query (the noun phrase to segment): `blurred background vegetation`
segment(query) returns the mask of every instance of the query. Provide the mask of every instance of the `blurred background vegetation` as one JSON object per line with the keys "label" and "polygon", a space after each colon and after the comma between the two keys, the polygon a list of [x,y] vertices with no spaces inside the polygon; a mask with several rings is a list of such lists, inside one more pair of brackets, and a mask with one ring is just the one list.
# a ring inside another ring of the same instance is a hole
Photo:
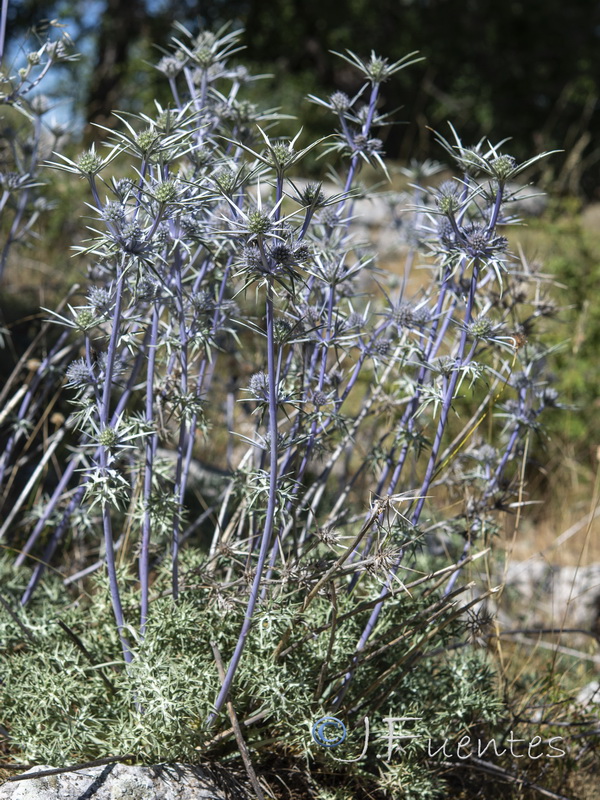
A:
{"label": "blurred background vegetation", "polygon": [[[360,88],[355,72],[330,52],[349,49],[366,56],[372,49],[394,61],[417,49],[425,60],[384,84],[382,112],[400,109],[395,117],[404,122],[381,131],[387,157],[400,166],[414,159],[444,159],[430,129],[447,134],[449,119],[467,144],[488,136],[493,143],[511,137],[504,149],[522,161],[543,150],[561,150],[526,177],[550,195],[548,210],[542,218],[530,220],[518,237],[529,260],[540,261],[555,283],[553,301],[561,307],[560,323],[547,337],[561,347],[556,357],[557,386],[571,410],[556,412],[548,441],[537,442],[537,470],[533,476],[534,498],[544,500],[535,519],[535,548],[544,549],[562,530],[595,509],[600,438],[600,309],[597,298],[600,281],[600,3],[589,0],[409,0],[187,0],[15,0],[9,4],[9,53],[15,54],[22,38],[29,34],[29,47],[47,19],[60,18],[83,55],[78,63],[65,65],[48,92],[60,118],[69,120],[76,150],[105,133],[91,123],[110,127],[119,121],[109,115],[113,109],[148,110],[154,98],[168,104],[168,86],[159,72],[150,68],[167,49],[176,19],[193,31],[228,24],[246,29],[246,48],[239,58],[254,72],[271,76],[251,86],[258,98],[298,117],[281,122],[277,132],[293,134],[303,125],[306,139],[326,131],[328,123],[318,107],[304,100],[309,93],[325,96],[338,89],[352,94]],[[60,294],[81,271],[81,264],[69,262],[68,248],[82,232],[78,214],[84,211],[85,188],[56,175],[49,175],[56,208],[36,230],[44,241],[44,263],[39,262],[39,250],[23,254],[8,275],[0,299],[5,325],[14,330],[39,302],[49,304],[48,294]],[[586,559],[600,560],[599,528],[584,525],[558,556],[577,564],[585,541]],[[324,171],[323,162],[315,162],[313,169]]]}
{"label": "blurred background vegetation", "polygon": [[106,122],[113,109],[123,107],[134,110],[166,90],[158,74],[139,69],[143,61],[156,62],[159,47],[166,47],[172,35],[172,24],[176,19],[193,29],[201,25],[212,28],[228,23],[246,28],[244,63],[274,74],[262,90],[299,110],[304,125],[319,126],[318,117],[309,105],[298,102],[308,92],[357,91],[357,73],[331,55],[330,50],[375,51],[395,60],[416,49],[426,58],[417,68],[398,73],[385,87],[386,111],[403,105],[409,124],[388,130],[386,146],[388,157],[398,159],[431,157],[432,140],[427,127],[439,128],[450,118],[465,140],[489,136],[495,141],[511,136],[514,157],[525,159],[533,152],[562,148],[564,153],[547,164],[544,179],[556,190],[593,198],[600,196],[600,104],[600,5],[594,0],[505,0],[356,0],[142,0],[57,0],[16,0],[10,4],[9,28],[14,38],[49,17],[63,20],[89,60],[72,68],[70,87],[87,122]]}

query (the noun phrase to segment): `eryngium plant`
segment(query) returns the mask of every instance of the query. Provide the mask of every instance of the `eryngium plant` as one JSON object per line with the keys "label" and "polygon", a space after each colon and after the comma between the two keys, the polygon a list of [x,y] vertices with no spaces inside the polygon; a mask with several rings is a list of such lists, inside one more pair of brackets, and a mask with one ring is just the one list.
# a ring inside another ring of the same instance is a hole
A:
{"label": "eryngium plant", "polygon": [[[224,709],[246,720],[251,747],[295,759],[309,752],[318,765],[330,756],[311,739],[311,721],[331,712],[352,726],[389,715],[420,716],[429,735],[448,739],[493,719],[497,711],[487,658],[450,645],[467,639],[464,574],[489,546],[502,512],[521,505],[524,457],[543,410],[558,401],[544,374],[544,348],[527,341],[546,312],[541,275],[510,253],[504,231],[513,220],[507,183],[536,160],[521,164],[487,141],[467,149],[457,137],[439,142],[456,161],[458,176],[435,185],[436,165],[416,167],[410,196],[391,196],[407,255],[403,282],[376,270],[376,254],[356,235],[357,177],[363,164],[386,169],[378,130],[389,121],[378,110],[381,86],[389,76],[415,62],[414,53],[394,65],[379,57],[342,56],[363,74],[364,88],[354,97],[311,98],[334,115],[336,130],[328,139],[309,143],[275,136],[277,115],[243,99],[243,87],[254,78],[228,60],[238,50],[239,32],[192,35],[180,26],[173,53],[157,64],[171,86],[173,102],[140,115],[123,114],[105,149],[91,149],[72,160],[59,153],[51,165],[88,182],[93,223],[81,255],[88,261],[90,281],[85,296],[50,315],[64,331],[21,391],[18,368],[8,386],[2,466],[8,522],[1,529],[21,571],[6,586],[4,641],[11,678],[2,683],[3,726],[16,751],[32,759],[60,760],[127,752],[142,760],[222,755],[232,737]],[[301,159],[314,149],[339,163],[337,190],[302,180]],[[49,439],[42,439],[44,401],[62,369],[65,422]],[[60,592],[44,570],[62,565],[64,583],[87,593],[63,612],[60,630],[52,623]],[[437,786],[423,754],[410,750],[407,762],[423,798]],[[375,740],[353,769],[357,780],[375,780],[379,770]],[[46,723],[32,731],[33,684],[52,697]],[[378,779],[389,796],[401,796],[408,781],[382,773]],[[429,276],[413,296],[407,283],[418,258]],[[66,674],[70,698],[56,688]],[[92,589],[85,577],[102,570]],[[74,343],[80,352],[65,364]]]}
{"label": "eryngium plant", "polygon": [[31,245],[31,239],[35,234],[35,225],[40,215],[50,210],[51,205],[39,188],[44,185],[40,175],[42,161],[65,141],[66,128],[53,119],[51,99],[40,91],[47,82],[47,75],[58,65],[78,58],[72,51],[70,38],[56,21],[47,23],[42,35],[38,30],[33,50],[29,48],[33,35],[19,49],[16,56],[10,63],[5,59],[5,43],[8,2],[3,0],[0,7],[0,210],[3,239],[0,255],[0,279],[3,275],[13,245]]}

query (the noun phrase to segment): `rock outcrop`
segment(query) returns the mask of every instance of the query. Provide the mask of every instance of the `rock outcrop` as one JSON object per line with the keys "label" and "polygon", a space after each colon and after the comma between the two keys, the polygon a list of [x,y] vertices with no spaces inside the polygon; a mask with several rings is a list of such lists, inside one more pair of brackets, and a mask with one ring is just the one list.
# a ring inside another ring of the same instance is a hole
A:
{"label": "rock outcrop", "polygon": [[108,765],[83,768],[57,774],[46,774],[52,767],[38,766],[23,774],[28,776],[40,773],[41,776],[7,782],[0,787],[0,800],[248,800],[248,796],[239,783],[225,772],[206,768],[179,764],[145,767],[113,763]]}

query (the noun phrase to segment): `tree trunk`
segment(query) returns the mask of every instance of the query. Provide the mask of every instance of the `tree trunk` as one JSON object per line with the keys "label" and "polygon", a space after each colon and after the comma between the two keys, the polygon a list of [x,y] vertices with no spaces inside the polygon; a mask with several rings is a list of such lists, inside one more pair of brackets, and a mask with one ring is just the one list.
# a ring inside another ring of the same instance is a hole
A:
{"label": "tree trunk", "polygon": [[142,0],[107,0],[105,9],[99,21],[100,27],[98,34],[96,64],[90,83],[86,107],[86,116],[88,124],[87,134],[94,136],[89,124],[93,122],[111,127],[110,114],[118,106],[120,91],[126,72],[130,46],[134,44],[140,37],[144,19],[144,8]]}

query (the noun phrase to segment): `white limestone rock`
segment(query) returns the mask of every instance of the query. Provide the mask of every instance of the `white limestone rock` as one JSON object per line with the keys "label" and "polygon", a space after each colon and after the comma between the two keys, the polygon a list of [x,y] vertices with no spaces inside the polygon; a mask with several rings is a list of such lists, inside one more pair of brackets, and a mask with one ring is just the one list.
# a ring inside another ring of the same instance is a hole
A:
{"label": "white limestone rock", "polygon": [[578,693],[576,699],[576,704],[586,709],[597,711],[600,704],[600,681],[593,681],[582,687]]}
{"label": "white limestone rock", "polygon": [[580,628],[600,635],[600,564],[591,564],[578,567],[568,566],[553,566],[541,558],[532,558],[524,562],[513,562],[509,564],[506,575],[506,589],[504,599],[508,612],[516,616],[520,616],[525,624],[539,626],[553,626],[559,628]]}
{"label": "white limestone rock", "polygon": [[[84,768],[74,771],[17,781],[6,782],[0,788],[0,800],[247,800],[248,796],[241,785],[231,776],[201,767],[178,764],[148,767],[132,766],[116,763],[103,766]],[[33,774],[53,769],[47,766],[38,766],[23,774]]]}

